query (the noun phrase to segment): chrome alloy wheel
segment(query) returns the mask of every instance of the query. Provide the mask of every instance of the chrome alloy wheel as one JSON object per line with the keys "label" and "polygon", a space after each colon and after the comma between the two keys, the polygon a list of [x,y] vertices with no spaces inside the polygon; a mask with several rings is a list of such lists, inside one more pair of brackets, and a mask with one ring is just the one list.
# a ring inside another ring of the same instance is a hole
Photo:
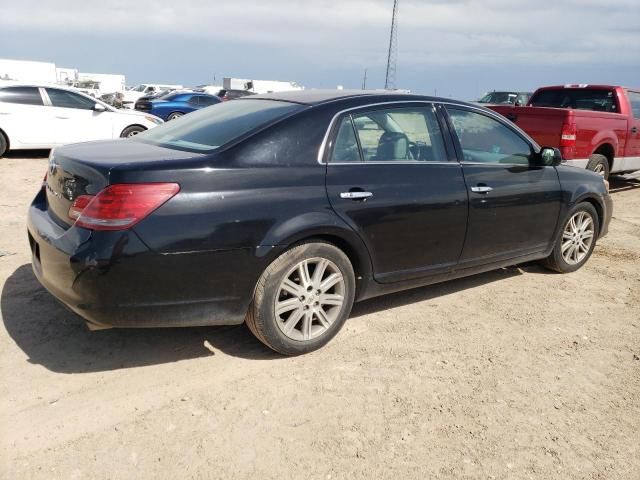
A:
{"label": "chrome alloy wheel", "polygon": [[603,164],[602,163],[598,163],[595,167],[593,171],[599,175],[604,177],[605,173],[605,168]]}
{"label": "chrome alloy wheel", "polygon": [[578,264],[587,256],[594,238],[594,223],[592,218],[587,212],[579,211],[573,215],[567,223],[563,232],[561,252],[564,260],[567,264],[572,265]]}
{"label": "chrome alloy wheel", "polygon": [[345,281],[341,272],[333,262],[325,258],[311,258],[302,261],[289,270],[279,287],[274,306],[276,322],[282,333],[293,340],[304,341],[316,338],[328,330],[338,318],[345,296]]}

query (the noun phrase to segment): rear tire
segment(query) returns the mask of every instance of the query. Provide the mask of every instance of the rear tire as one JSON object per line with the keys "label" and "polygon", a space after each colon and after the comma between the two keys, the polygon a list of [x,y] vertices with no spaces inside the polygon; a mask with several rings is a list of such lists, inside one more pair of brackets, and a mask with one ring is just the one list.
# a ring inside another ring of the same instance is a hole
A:
{"label": "rear tire", "polygon": [[167,121],[170,121],[178,118],[184,115],[184,113],[180,112],[173,112],[167,117]]}
{"label": "rear tire", "polygon": [[590,257],[595,247],[600,227],[597,213],[593,205],[587,202],[583,202],[576,205],[569,211],[552,252],[549,257],[542,261],[543,266],[558,273],[568,273],[576,271],[584,265]]}
{"label": "rear tire", "polygon": [[8,141],[6,137],[3,132],[0,131],[0,159],[8,150]]}
{"label": "rear tire", "polygon": [[608,159],[604,155],[598,154],[592,154],[590,158],[586,168],[604,177],[605,180],[608,179],[610,172],[610,168]]}
{"label": "rear tire", "polygon": [[331,244],[319,241],[300,244],[283,253],[267,267],[258,281],[253,298],[246,317],[246,324],[255,336],[263,343],[275,351],[285,355],[299,355],[319,349],[331,340],[340,330],[350,313],[355,297],[355,275],[348,257],[339,249]]}
{"label": "rear tire", "polygon": [[129,138],[134,136],[146,130],[147,129],[143,127],[138,125],[133,125],[124,129],[120,136],[122,138]]}

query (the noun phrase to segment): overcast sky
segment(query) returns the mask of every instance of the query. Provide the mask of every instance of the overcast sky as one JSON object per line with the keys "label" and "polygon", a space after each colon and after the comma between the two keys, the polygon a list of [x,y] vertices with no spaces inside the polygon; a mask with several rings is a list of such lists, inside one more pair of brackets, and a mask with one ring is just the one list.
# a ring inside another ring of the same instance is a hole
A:
{"label": "overcast sky", "polygon": [[[144,82],[194,84],[209,83],[224,76],[259,79],[293,80],[308,87],[360,88],[365,67],[368,71],[368,88],[383,88],[393,0],[220,1],[180,0],[49,0],[0,1],[0,58],[49,61],[85,72],[126,74],[128,84]],[[397,86],[411,91],[471,100],[489,89],[531,90],[544,84],[569,83],[610,83],[640,86],[640,0],[400,0],[398,43]]]}

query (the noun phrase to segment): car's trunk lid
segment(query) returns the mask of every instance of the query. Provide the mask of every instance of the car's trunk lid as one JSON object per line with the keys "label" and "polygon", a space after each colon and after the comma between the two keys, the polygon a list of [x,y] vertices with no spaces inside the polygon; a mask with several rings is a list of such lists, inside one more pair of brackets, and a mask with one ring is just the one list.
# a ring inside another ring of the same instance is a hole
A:
{"label": "car's trunk lid", "polygon": [[155,169],[169,161],[184,161],[202,155],[160,147],[126,139],[92,142],[70,145],[56,149],[51,156],[47,172],[46,187],[46,195],[49,214],[54,221],[63,228],[69,228],[75,221],[69,217],[69,210],[75,200],[82,195],[95,195],[111,183],[112,172],[115,168],[120,174],[128,170]]}

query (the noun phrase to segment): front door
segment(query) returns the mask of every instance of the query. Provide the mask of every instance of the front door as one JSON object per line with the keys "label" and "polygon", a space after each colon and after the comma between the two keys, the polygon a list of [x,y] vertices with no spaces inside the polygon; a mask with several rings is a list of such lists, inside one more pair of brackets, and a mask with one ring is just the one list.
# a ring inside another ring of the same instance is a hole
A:
{"label": "front door", "polygon": [[328,161],[326,183],[329,201],[337,214],[359,234],[367,246],[372,260],[375,279],[380,282],[391,282],[423,277],[451,270],[457,262],[463,246],[467,217],[467,194],[460,165],[455,161],[450,161],[434,106],[426,103],[418,105],[370,110],[360,110],[344,114],[335,125],[331,147],[326,157]]}
{"label": "front door", "polygon": [[456,106],[447,109],[455,135],[466,183],[469,190],[469,218],[467,235],[460,263],[461,268],[524,255],[544,250],[551,245],[558,220],[562,199],[561,187],[555,167],[539,165],[533,161],[534,155],[533,147],[526,138],[508,125],[483,112]]}
{"label": "front door", "polygon": [[52,88],[45,88],[50,101],[51,114],[55,123],[56,139],[58,144],[64,144],[113,138],[113,124],[110,111],[95,111],[94,107],[96,102],[89,98],[67,90]]}

